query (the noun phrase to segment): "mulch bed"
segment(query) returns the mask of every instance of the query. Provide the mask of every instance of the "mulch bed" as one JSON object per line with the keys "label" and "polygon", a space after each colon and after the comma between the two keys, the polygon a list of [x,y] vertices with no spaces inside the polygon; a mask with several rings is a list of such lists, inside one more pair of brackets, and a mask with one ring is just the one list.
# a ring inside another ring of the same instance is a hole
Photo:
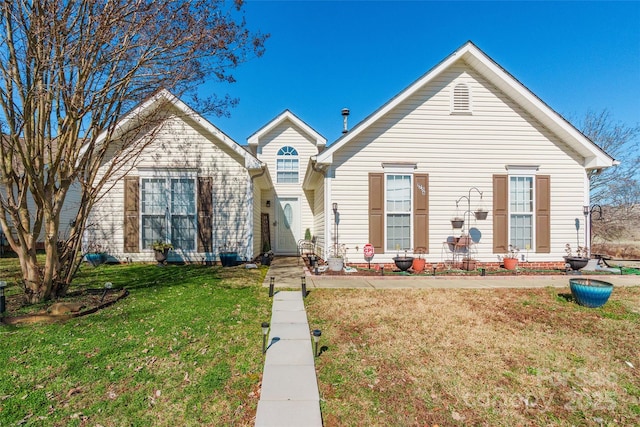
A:
{"label": "mulch bed", "polygon": [[[37,305],[38,310],[31,313],[22,314],[18,314],[25,306],[22,301],[22,295],[18,294],[7,296],[6,307],[7,305],[7,316],[1,319],[3,323],[12,325],[39,322],[45,322],[49,323],[59,321],[65,321],[74,318],[94,313],[100,310],[110,306],[130,294],[125,288],[114,288],[108,290],[105,294],[105,289],[87,289],[69,293],[63,298],[48,302],[46,306]],[[80,311],[63,314],[53,314],[48,311],[51,306],[59,302],[78,304],[82,307]]]}

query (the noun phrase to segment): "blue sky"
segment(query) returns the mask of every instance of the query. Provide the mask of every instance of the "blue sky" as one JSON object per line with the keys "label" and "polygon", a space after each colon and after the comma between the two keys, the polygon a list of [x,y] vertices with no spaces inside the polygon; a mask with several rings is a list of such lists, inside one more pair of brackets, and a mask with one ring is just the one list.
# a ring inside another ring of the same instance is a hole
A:
{"label": "blue sky", "polygon": [[233,84],[206,83],[201,88],[203,93],[227,93],[240,99],[240,104],[231,111],[231,118],[208,117],[213,123],[239,143],[244,144],[249,136],[284,110],[289,109],[326,138],[329,144],[340,137],[342,126],[341,108],[350,108],[349,128],[358,123],[466,42],[470,40],[554,109],[575,124],[589,111],[607,109],[615,120],[631,126],[640,124],[640,1],[624,2],[550,2],[546,1],[508,2],[351,1],[250,1],[244,6],[248,28],[271,34],[264,56],[242,64],[234,73],[237,82]]}

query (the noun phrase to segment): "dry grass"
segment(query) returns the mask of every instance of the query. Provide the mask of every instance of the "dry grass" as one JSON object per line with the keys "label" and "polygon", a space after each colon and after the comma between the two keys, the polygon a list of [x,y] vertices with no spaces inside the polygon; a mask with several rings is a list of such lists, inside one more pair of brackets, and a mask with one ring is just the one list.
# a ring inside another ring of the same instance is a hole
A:
{"label": "dry grass", "polygon": [[558,289],[520,290],[315,290],[307,299],[307,309],[311,326],[321,328],[326,349],[317,361],[325,426],[452,425],[640,425],[640,288],[617,288],[609,302],[601,309],[583,309],[560,295]]}

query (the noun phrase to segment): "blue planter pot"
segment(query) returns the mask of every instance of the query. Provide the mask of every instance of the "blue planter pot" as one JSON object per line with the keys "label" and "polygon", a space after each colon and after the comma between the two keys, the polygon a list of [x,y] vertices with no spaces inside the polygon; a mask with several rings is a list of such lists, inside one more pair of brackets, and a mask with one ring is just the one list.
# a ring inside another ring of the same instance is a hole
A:
{"label": "blue planter pot", "polygon": [[573,297],[580,305],[593,308],[599,307],[603,305],[608,301],[613,289],[613,285],[610,283],[593,279],[570,279],[570,288]]}
{"label": "blue planter pot", "polygon": [[238,253],[236,252],[222,252],[219,254],[221,265],[224,267],[230,267],[238,265]]}
{"label": "blue planter pot", "polygon": [[89,253],[85,254],[85,260],[95,267],[105,262],[106,260],[106,254],[102,253]]}

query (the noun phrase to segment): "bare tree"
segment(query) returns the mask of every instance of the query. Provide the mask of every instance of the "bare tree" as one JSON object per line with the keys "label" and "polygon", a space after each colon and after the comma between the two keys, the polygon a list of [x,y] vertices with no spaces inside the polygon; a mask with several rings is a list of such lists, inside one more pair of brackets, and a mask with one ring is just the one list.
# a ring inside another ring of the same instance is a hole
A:
{"label": "bare tree", "polygon": [[[607,110],[597,113],[589,110],[580,125],[582,132],[607,153],[621,162],[619,166],[606,169],[601,172],[592,172],[590,176],[590,190],[591,202],[599,204],[612,204],[620,202],[635,204],[640,202],[637,191],[633,194],[628,191],[629,187],[637,189],[640,182],[640,172],[639,168],[640,156],[639,141],[640,125],[630,126],[620,123],[614,122]],[[628,196],[634,196],[636,200],[629,200]]]}
{"label": "bare tree", "polygon": [[[237,0],[230,7],[222,0],[181,1],[169,0],[6,0],[1,7],[2,17],[0,25],[0,104],[2,108],[0,152],[0,222],[9,244],[18,256],[22,267],[25,295],[27,302],[37,302],[65,293],[80,262],[81,234],[97,194],[117,167],[118,161],[136,156],[143,149],[122,142],[141,140],[120,135],[117,144],[112,138],[123,113],[150,96],[157,88],[166,88],[181,95],[209,77],[221,82],[233,82],[232,69],[248,58],[262,55],[266,36],[248,31],[242,13],[242,0]],[[71,185],[76,182],[81,184],[81,204],[66,241],[59,240],[60,214]],[[203,104],[223,115],[234,100],[225,97],[204,100]],[[104,163],[107,153],[116,160],[106,176],[96,180],[97,168]],[[153,127],[153,117],[140,117],[132,132]],[[42,236],[45,252],[44,261],[39,261],[36,255],[37,236]]]}

